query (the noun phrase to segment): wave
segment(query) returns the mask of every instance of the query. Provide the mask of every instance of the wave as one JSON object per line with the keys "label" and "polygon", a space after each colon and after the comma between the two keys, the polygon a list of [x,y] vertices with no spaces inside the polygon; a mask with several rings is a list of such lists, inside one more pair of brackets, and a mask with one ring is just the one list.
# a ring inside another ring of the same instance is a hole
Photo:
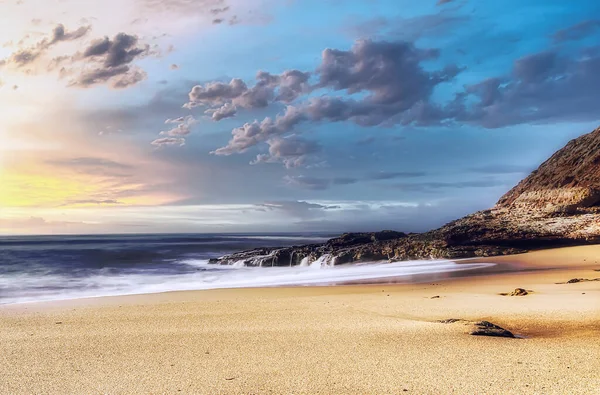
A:
{"label": "wave", "polygon": [[325,256],[310,264],[291,267],[248,267],[241,265],[212,265],[203,259],[186,259],[176,263],[190,267],[190,272],[174,274],[165,274],[161,271],[141,270],[126,273],[102,272],[86,276],[72,276],[65,274],[13,273],[0,275],[0,288],[4,290],[0,296],[0,304],[32,302],[108,296],[225,288],[323,285],[380,279],[399,278],[408,282],[416,276],[425,275],[438,275],[443,277],[449,273],[483,268],[494,265],[486,263],[457,263],[445,260],[409,261],[390,263],[376,262],[337,266],[333,266],[332,258]]}

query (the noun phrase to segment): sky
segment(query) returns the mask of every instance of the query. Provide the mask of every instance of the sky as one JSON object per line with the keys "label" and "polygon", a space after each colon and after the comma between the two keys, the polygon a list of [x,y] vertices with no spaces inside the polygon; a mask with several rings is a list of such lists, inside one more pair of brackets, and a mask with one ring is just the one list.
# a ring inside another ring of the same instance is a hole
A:
{"label": "sky", "polygon": [[411,232],[425,231],[474,211],[491,207],[498,198],[569,140],[595,129],[600,123],[600,3],[595,0],[421,0],[61,0],[0,0],[0,234],[72,234],[194,232],[336,232],[390,229]]}

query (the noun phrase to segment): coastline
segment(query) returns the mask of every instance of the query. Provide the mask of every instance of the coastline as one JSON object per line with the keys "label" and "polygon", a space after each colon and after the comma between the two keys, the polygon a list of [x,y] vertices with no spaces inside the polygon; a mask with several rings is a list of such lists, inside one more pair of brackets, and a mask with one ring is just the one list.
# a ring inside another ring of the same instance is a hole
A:
{"label": "coastline", "polygon": [[[221,289],[109,297],[0,306],[0,375],[9,379],[0,382],[0,393],[177,393],[356,393],[420,393],[593,393],[600,385],[600,281],[557,285],[572,278],[600,278],[600,245],[546,250],[511,256],[469,259],[473,261],[520,265],[518,271],[470,275],[429,283]],[[469,336],[466,324],[441,324],[435,321],[456,318],[472,321],[488,320],[525,338],[506,339]],[[534,291],[523,297],[500,296],[519,287]]]}

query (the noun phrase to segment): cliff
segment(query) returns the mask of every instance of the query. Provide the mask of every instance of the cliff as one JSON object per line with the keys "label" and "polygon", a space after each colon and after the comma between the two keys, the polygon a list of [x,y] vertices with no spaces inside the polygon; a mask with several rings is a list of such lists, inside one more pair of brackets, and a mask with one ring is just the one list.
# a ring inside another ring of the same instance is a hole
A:
{"label": "cliff", "polygon": [[435,258],[459,258],[511,254],[544,247],[574,245],[600,242],[600,128],[592,132],[571,141],[500,199],[493,208],[475,213],[449,223],[438,229],[420,234],[407,234],[390,231],[346,234],[325,243],[284,248],[264,248],[232,254],[210,261],[216,264],[241,264],[251,266],[282,266],[305,265],[316,263],[329,265],[378,260],[401,260]]}

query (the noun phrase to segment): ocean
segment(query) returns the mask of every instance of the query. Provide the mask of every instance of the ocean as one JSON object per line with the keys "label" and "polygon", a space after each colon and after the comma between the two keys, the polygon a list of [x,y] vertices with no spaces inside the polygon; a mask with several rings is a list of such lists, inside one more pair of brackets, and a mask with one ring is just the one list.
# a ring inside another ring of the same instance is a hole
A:
{"label": "ocean", "polygon": [[186,290],[294,285],[320,285],[390,278],[410,280],[422,274],[447,274],[452,272],[482,268],[489,264],[458,264],[445,260],[414,261],[391,263],[374,262],[331,267],[320,259],[305,266],[283,267],[245,267],[241,265],[224,266],[208,264],[208,260],[229,253],[265,246],[280,247],[323,242],[336,235],[310,234],[260,235],[252,234],[172,234],[166,235],[35,236],[12,236],[0,237],[0,304],[17,303]]}

